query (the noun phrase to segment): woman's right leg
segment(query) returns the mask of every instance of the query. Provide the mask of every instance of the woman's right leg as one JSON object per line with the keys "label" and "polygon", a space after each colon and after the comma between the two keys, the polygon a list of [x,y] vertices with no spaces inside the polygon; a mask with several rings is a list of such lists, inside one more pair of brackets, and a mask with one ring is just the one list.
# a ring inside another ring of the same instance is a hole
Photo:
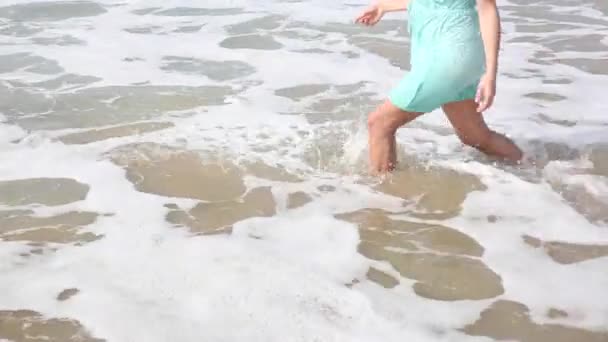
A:
{"label": "woman's right leg", "polygon": [[404,111],[395,106],[388,100],[382,104],[368,116],[369,151],[370,165],[370,172],[374,174],[390,172],[396,167],[396,143],[395,134],[398,128],[423,114],[423,113]]}

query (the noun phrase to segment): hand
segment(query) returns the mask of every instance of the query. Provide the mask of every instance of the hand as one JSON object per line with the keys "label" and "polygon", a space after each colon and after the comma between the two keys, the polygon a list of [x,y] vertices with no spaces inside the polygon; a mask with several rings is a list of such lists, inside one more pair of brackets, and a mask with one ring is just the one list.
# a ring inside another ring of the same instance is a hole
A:
{"label": "hand", "polygon": [[375,24],[380,21],[380,20],[384,14],[384,10],[378,5],[376,4],[371,6],[367,9],[357,18],[355,22],[363,24],[367,26],[371,26]]}
{"label": "hand", "polygon": [[491,107],[493,103],[495,95],[496,89],[496,84],[495,77],[492,77],[492,75],[485,74],[482,77],[478,86],[475,102],[478,104],[477,111],[481,113]]}

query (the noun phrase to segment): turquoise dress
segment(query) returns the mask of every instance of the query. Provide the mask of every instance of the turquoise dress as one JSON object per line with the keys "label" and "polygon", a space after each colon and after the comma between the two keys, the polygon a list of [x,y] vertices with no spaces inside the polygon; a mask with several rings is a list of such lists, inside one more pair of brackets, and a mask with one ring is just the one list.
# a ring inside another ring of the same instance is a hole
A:
{"label": "turquoise dress", "polygon": [[403,110],[413,112],[430,112],[447,103],[474,98],[479,81],[485,70],[485,55],[479,27],[478,14],[475,5],[475,0],[411,0],[409,7],[409,31],[411,39],[411,70],[391,92],[389,98],[394,105]]}

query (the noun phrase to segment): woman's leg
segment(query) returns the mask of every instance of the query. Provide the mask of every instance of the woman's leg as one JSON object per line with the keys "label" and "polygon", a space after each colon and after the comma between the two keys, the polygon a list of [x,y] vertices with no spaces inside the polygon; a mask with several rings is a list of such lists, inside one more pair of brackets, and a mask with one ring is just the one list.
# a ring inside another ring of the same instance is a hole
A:
{"label": "woman's leg", "polygon": [[443,105],[442,108],[455,130],[457,135],[464,144],[474,147],[487,154],[507,161],[518,162],[522,159],[523,153],[512,141],[503,135],[489,129],[484,120],[482,114],[476,111],[477,105],[473,99],[458,102],[454,102]]}
{"label": "woman's leg", "polygon": [[404,111],[395,106],[388,100],[387,100],[368,116],[369,151],[370,165],[370,172],[375,174],[389,172],[395,168],[396,164],[396,146],[395,133],[399,127],[413,120],[423,113],[410,112]]}

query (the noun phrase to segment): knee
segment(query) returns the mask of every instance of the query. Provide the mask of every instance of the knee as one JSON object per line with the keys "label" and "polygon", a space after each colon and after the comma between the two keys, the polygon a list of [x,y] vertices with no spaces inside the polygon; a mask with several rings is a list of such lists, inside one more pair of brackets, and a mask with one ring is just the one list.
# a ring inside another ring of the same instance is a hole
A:
{"label": "knee", "polygon": [[381,125],[381,119],[382,121],[381,113],[377,110],[376,110],[368,114],[367,123],[368,128],[370,131],[375,130]]}
{"label": "knee", "polygon": [[386,134],[386,135],[394,133],[395,129],[391,126],[393,126],[388,117],[383,112],[379,110],[375,110],[368,115],[367,124],[369,132],[373,134]]}

